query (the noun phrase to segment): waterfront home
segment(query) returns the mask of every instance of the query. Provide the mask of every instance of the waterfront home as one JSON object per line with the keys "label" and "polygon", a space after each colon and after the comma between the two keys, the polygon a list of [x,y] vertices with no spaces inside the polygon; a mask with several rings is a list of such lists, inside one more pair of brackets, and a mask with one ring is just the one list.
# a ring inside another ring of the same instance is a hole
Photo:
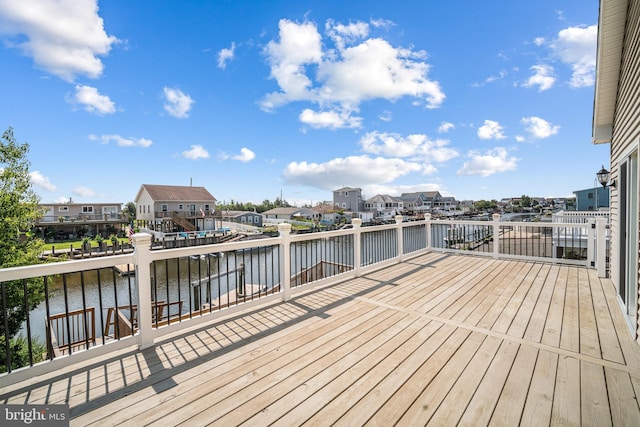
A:
{"label": "waterfront home", "polygon": [[41,232],[46,241],[73,239],[87,235],[92,237],[99,233],[106,237],[111,234],[121,234],[128,223],[128,218],[122,213],[122,204],[117,202],[90,202],[76,203],[70,198],[68,202],[44,204],[37,205],[44,215],[37,220],[35,225],[37,231]]}
{"label": "waterfront home", "polygon": [[579,190],[573,192],[576,196],[576,211],[589,211],[598,210],[601,208],[609,208],[609,187],[598,186],[598,187]]}
{"label": "waterfront home", "polygon": [[252,211],[238,211],[226,210],[220,212],[220,216],[222,221],[227,221],[241,224],[250,225],[256,227],[263,227],[263,214]]}
{"label": "waterfront home", "polygon": [[344,211],[352,212],[357,214],[364,211],[364,200],[361,188],[343,187],[333,191],[333,205],[338,208]]}
{"label": "waterfront home", "polygon": [[345,212],[340,208],[336,205],[319,205],[314,207],[311,209],[321,214],[320,221],[324,225],[332,225],[338,223],[343,219],[349,218],[349,221],[352,217],[353,213],[351,212]]}
{"label": "waterfront home", "polygon": [[215,227],[213,215],[215,208],[216,199],[205,187],[143,184],[140,188],[135,198],[137,213],[137,225],[153,230],[165,232],[180,231],[213,230]]}
{"label": "waterfront home", "polygon": [[263,214],[266,219],[291,221],[294,220],[320,220],[321,214],[313,210],[308,208],[286,207],[279,207],[263,212]]}
{"label": "waterfront home", "polygon": [[365,201],[365,209],[373,213],[375,218],[386,220],[391,220],[396,215],[400,214],[404,208],[403,202],[399,197],[395,197],[388,195],[377,195]]}
{"label": "waterfront home", "polygon": [[[598,41],[592,138],[594,144],[610,143],[610,176],[598,176],[610,188],[611,258],[611,276],[618,293],[618,301],[624,312],[630,329],[637,341],[640,328],[638,316],[639,306],[638,301],[640,260],[639,253],[640,211],[639,202],[640,175],[638,169],[638,156],[640,141],[640,105],[638,101],[640,66],[640,0],[601,0],[598,28]],[[600,165],[593,165],[595,174]]]}

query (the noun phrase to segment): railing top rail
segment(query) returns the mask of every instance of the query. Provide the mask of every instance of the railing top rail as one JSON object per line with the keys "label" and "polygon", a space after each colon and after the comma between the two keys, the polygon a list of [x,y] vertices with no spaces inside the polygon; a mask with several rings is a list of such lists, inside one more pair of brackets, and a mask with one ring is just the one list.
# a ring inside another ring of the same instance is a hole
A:
{"label": "railing top rail", "polygon": [[231,251],[254,248],[264,246],[270,246],[279,244],[281,240],[276,237],[262,239],[219,243],[195,246],[189,246],[181,248],[176,248],[157,250],[152,251],[149,255],[153,261],[175,258],[193,256],[205,254]]}
{"label": "railing top rail", "polygon": [[15,267],[0,269],[0,282],[10,281],[35,277],[39,277],[84,271],[103,268],[110,268],[118,265],[131,263],[135,262],[133,254],[123,254],[104,257],[75,260]]}

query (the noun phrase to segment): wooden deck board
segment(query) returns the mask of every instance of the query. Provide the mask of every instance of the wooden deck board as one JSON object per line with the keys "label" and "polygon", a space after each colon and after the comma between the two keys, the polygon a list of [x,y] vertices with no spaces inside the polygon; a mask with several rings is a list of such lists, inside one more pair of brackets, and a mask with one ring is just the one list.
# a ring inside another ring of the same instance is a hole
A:
{"label": "wooden deck board", "polygon": [[0,403],[69,403],[73,425],[243,425],[394,425],[554,425],[559,424],[640,425],[640,348],[630,335],[610,280],[597,278],[594,270],[533,262],[496,260],[481,257],[428,253],[350,280],[310,290],[285,303],[271,303],[163,340],[145,351],[123,350],[113,356],[81,362],[65,370],[6,387],[0,382]]}

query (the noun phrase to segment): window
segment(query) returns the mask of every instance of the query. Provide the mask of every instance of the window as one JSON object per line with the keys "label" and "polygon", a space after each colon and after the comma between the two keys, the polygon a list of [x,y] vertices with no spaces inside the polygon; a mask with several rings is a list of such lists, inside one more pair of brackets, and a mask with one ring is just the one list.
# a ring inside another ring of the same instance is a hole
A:
{"label": "window", "polygon": [[161,211],[163,212],[167,212],[168,210],[168,205],[166,204],[162,204],[161,207]]}
{"label": "window", "polygon": [[587,198],[589,199],[593,199],[594,197],[594,193],[590,192],[588,193],[587,194]]}
{"label": "window", "polygon": [[260,223],[259,220],[260,217],[259,216],[255,216],[254,218],[254,222],[255,224],[259,224]]}
{"label": "window", "polygon": [[346,208],[346,203],[342,203],[342,208]]}
{"label": "window", "polygon": [[178,206],[178,210],[183,210],[184,208],[183,204],[179,204]]}
{"label": "window", "polygon": [[82,206],[82,211],[83,213],[92,214],[93,212],[93,206]]}
{"label": "window", "polygon": [[253,216],[248,216],[247,219],[249,223],[253,223]]}
{"label": "window", "polygon": [[58,209],[59,212],[68,212],[69,210],[68,206],[59,206]]}
{"label": "window", "polygon": [[246,221],[246,217],[242,216],[241,219],[241,223],[245,223]]}
{"label": "window", "polygon": [[210,206],[209,204],[205,204],[204,206],[204,210],[207,212],[210,211]]}

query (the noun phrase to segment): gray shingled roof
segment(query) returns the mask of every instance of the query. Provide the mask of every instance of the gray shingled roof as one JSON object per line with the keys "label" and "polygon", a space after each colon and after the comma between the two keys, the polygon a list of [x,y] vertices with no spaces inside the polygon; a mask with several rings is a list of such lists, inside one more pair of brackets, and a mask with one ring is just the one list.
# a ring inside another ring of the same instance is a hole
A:
{"label": "gray shingled roof", "polygon": [[211,202],[215,203],[216,199],[207,189],[203,187],[185,186],[155,185],[143,184],[142,186],[154,201],[178,201]]}

